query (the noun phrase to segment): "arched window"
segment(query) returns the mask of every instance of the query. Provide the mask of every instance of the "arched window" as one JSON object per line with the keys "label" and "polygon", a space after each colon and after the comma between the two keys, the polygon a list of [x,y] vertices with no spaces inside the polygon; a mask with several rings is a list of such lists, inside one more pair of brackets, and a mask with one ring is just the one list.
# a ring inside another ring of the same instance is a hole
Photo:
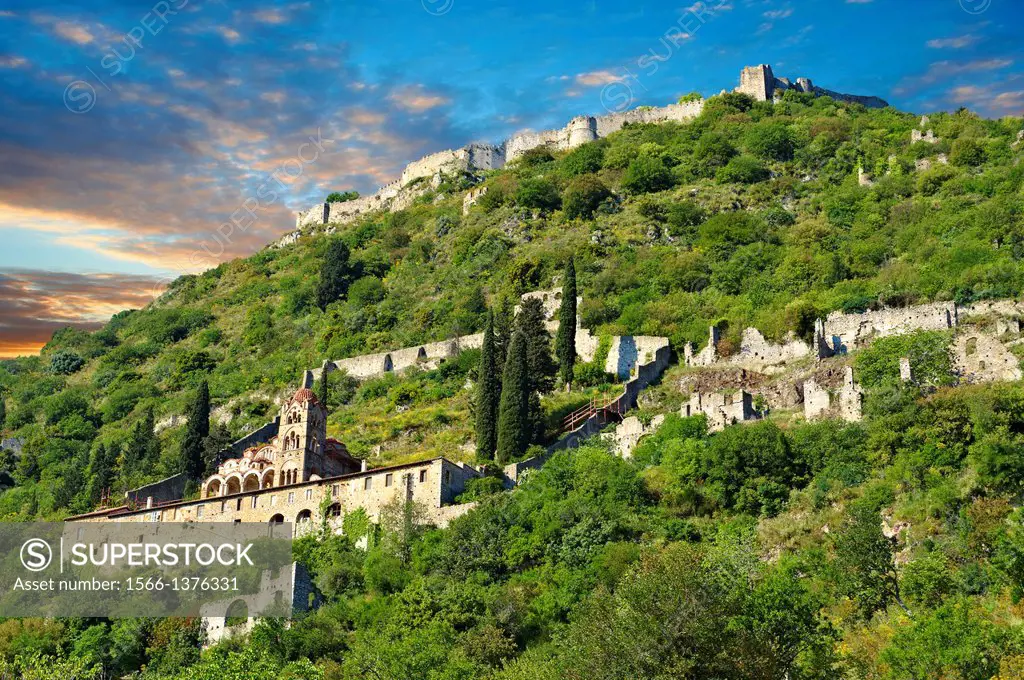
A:
{"label": "arched window", "polygon": [[312,514],[310,510],[306,509],[301,511],[297,516],[296,523],[301,524],[310,522],[312,518]]}

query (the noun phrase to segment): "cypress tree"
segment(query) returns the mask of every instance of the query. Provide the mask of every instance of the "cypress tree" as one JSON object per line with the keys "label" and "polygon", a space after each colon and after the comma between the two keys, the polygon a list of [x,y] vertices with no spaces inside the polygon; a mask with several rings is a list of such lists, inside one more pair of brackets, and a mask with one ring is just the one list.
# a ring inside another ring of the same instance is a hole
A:
{"label": "cypress tree", "polygon": [[514,323],[514,308],[510,299],[507,296],[503,297],[494,317],[495,351],[495,361],[498,372],[502,371],[506,361]]}
{"label": "cypress tree", "polygon": [[142,467],[149,469],[156,463],[159,457],[159,440],[155,434],[155,420],[152,408],[147,408],[142,419],[135,424],[127,441],[122,451],[119,463],[121,477],[127,483],[138,468]]}
{"label": "cypress tree", "polygon": [[545,317],[542,301],[537,298],[531,298],[523,302],[516,320],[516,330],[524,334],[527,346],[529,382],[530,390],[542,393],[551,392],[558,367],[552,353],[552,338],[545,326]]}
{"label": "cypress tree", "polygon": [[321,377],[317,385],[317,397],[321,404],[325,409],[327,408],[329,393],[329,373],[325,366],[322,371]]}
{"label": "cypress tree", "polygon": [[497,443],[497,459],[499,463],[505,463],[522,455],[529,445],[529,383],[527,359],[527,338],[519,331],[513,335],[503,374],[499,409]]}
{"label": "cypress tree", "polygon": [[185,435],[182,446],[182,459],[185,473],[191,480],[199,480],[204,472],[206,465],[204,458],[204,440],[209,434],[210,429],[209,422],[210,402],[208,385],[205,380],[200,383],[188,412],[188,419]]}
{"label": "cypress tree", "polygon": [[88,468],[88,483],[86,491],[90,505],[96,506],[100,501],[104,490],[109,488],[113,479],[113,448],[100,443],[92,451]]}
{"label": "cypress tree", "polygon": [[317,291],[317,305],[324,310],[329,304],[345,296],[354,274],[350,261],[350,253],[346,243],[336,238],[329,242],[321,267]]}
{"label": "cypress tree", "polygon": [[4,428],[6,419],[6,408],[4,399],[0,396],[0,432],[2,432]]}
{"label": "cypress tree", "polygon": [[566,265],[562,290],[562,297],[559,312],[559,320],[560,324],[557,332],[555,349],[558,360],[561,377],[568,390],[571,386],[576,359],[575,338],[577,307],[576,301],[577,295],[576,274],[573,260],[571,256]]}
{"label": "cypress tree", "polygon": [[489,313],[484,332],[477,387],[475,415],[476,419],[476,438],[477,456],[479,460],[493,460],[497,444],[497,422],[501,388],[496,355],[493,313]]}

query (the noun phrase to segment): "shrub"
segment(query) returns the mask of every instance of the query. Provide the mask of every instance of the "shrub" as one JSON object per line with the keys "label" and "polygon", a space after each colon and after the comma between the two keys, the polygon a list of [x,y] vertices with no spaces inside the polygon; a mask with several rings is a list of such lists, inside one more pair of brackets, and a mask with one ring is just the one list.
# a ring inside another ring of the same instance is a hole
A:
{"label": "shrub", "polygon": [[622,183],[624,190],[632,194],[650,193],[669,189],[673,184],[673,179],[671,171],[660,157],[644,154],[633,159],[626,170]]}
{"label": "shrub", "polygon": [[671,235],[676,237],[695,234],[697,229],[706,219],[705,211],[693,201],[683,201],[669,206],[667,213],[668,230]]}
{"label": "shrub", "polygon": [[84,360],[76,353],[66,350],[59,350],[51,356],[50,370],[54,373],[60,375],[68,375],[77,372],[84,364]]}
{"label": "shrub", "polygon": [[344,192],[333,192],[328,195],[326,199],[326,203],[339,203],[351,201],[356,199],[360,196],[359,192],[353,190],[349,190]]}
{"label": "shrub", "polygon": [[355,281],[350,287],[348,293],[348,298],[349,302],[360,308],[375,304],[381,301],[385,298],[385,291],[383,283],[379,278],[371,276],[365,276]]}
{"label": "shrub", "polygon": [[966,167],[976,167],[982,165],[986,160],[986,152],[979,142],[973,139],[965,138],[961,138],[953,142],[949,158],[950,163],[957,166]]}
{"label": "shrub", "polygon": [[539,210],[554,210],[558,208],[561,200],[556,186],[550,181],[542,177],[523,179],[519,184],[515,196],[517,204],[522,207]]}
{"label": "shrub", "polygon": [[768,169],[758,160],[750,156],[738,156],[733,158],[722,168],[718,170],[716,178],[719,182],[724,183],[753,184],[767,180],[770,176]]}
{"label": "shrub", "polygon": [[588,143],[575,148],[562,160],[562,169],[564,174],[569,177],[573,177],[598,172],[602,167],[604,159],[604,150],[602,146],[596,143]]}
{"label": "shrub", "polygon": [[787,161],[793,158],[795,143],[792,133],[786,124],[778,121],[766,121],[751,128],[746,137],[747,148],[755,155],[766,160]]}
{"label": "shrub", "polygon": [[900,381],[899,362],[901,357],[909,357],[915,382],[935,386],[952,384],[953,380],[953,367],[949,350],[950,338],[949,333],[934,331],[919,331],[910,334],[880,338],[858,354],[855,360],[859,382],[866,387],[874,387],[884,385],[897,385]]}
{"label": "shrub", "polygon": [[707,178],[714,177],[719,169],[725,166],[738,152],[728,140],[721,134],[708,132],[702,135],[695,146],[693,156],[693,169],[697,176]]}
{"label": "shrub", "polygon": [[587,219],[591,218],[602,202],[611,195],[608,189],[594,174],[578,176],[571,181],[563,194],[562,201],[566,216],[571,219],[580,218]]}

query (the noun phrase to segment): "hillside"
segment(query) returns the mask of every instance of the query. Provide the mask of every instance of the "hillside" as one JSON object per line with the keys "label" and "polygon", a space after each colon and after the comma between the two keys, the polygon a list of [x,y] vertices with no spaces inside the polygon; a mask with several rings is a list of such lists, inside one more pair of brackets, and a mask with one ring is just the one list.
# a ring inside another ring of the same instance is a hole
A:
{"label": "hillside", "polygon": [[[718,323],[733,344],[748,324],[777,340],[790,330],[805,336],[813,319],[826,313],[938,300],[968,301],[1019,295],[1021,284],[1022,225],[1019,120],[985,121],[965,111],[931,117],[936,143],[910,141],[919,118],[890,109],[871,110],[791,91],[775,106],[734,94],[710,99],[702,115],[690,124],[636,125],[567,153],[529,152],[510,168],[480,176],[448,177],[407,210],[370,216],[330,234],[311,230],[296,242],[179,279],[147,309],[119,314],[95,334],[69,330],[56,334],[40,357],[3,362],[0,375],[7,413],[5,435],[26,441],[20,472],[7,462],[18,488],[0,498],[2,514],[23,517],[83,508],[81,474],[95,441],[121,449],[133,424],[151,407],[158,422],[185,412],[187,396],[199,379],[207,379],[231,436],[267,421],[276,410],[272,401],[297,383],[303,370],[337,359],[480,331],[488,303],[556,284],[566,257],[576,257],[582,301],[581,324],[599,334],[667,335],[678,353],[685,342],[705,343],[708,325]],[[474,361],[469,357],[437,374],[385,378],[334,390],[329,430],[360,457],[381,452],[380,461],[472,449],[468,394],[463,388]],[[344,298],[318,309],[317,283],[325,248],[337,238],[350,248],[349,289]],[[142,469],[121,470],[115,491],[177,471],[178,426],[161,431],[160,457]],[[464,193],[478,183],[488,190],[464,216]],[[53,357],[71,354],[73,372],[53,371]],[[858,182],[858,168],[874,179],[869,187]]]}
{"label": "hillside", "polygon": [[[1018,382],[955,386],[949,333],[914,334],[907,341],[878,343],[835,361],[854,365],[865,391],[863,423],[806,423],[798,410],[778,409],[762,421],[709,434],[704,416],[679,417],[685,386],[735,387],[710,371],[682,365],[687,342],[705,348],[711,324],[720,328],[719,353],[735,354],[749,326],[770,340],[811,339],[816,320],[836,311],[851,313],[940,301],[970,303],[1019,297],[1024,286],[1024,176],[1021,119],[984,120],[965,110],[920,118],[788,91],[776,105],[733,93],[712,98],[692,123],[637,124],[568,152],[531,151],[503,170],[443,177],[406,210],[365,216],[343,227],[309,227],[293,242],[180,279],[146,309],[119,313],[99,332],[60,331],[38,356],[0,362],[3,439],[20,441],[20,451],[4,453],[0,515],[5,520],[54,519],[93,509],[101,475],[114,499],[130,488],[183,470],[181,419],[199,382],[208,381],[217,424],[205,444],[209,455],[277,413],[275,400],[294,391],[304,371],[334,360],[481,332],[489,309],[528,292],[559,286],[566,260],[574,257],[582,301],[579,321],[596,336],[668,336],[678,363],[641,400],[641,418],[670,415],[625,461],[596,440],[571,453],[559,453],[515,492],[493,494],[446,530],[420,528],[409,537],[382,526],[364,553],[349,536],[303,538],[297,550],[329,604],[288,629],[266,622],[244,643],[223,644],[196,667],[198,630],[192,621],[0,622],[0,659],[11,662],[23,646],[82,667],[100,663],[123,674],[148,666],[143,677],[448,678],[827,678],[1021,677],[1024,651],[1020,629],[1024,530],[1019,509],[1024,394]],[[373,466],[438,456],[474,461],[473,391],[480,351],[470,350],[440,366],[363,380],[335,374],[330,388],[328,432]],[[606,374],[583,370],[573,390],[544,396],[545,440],[555,436],[562,415],[597,395],[617,391]],[[916,381],[900,381],[896,362],[915,356]],[[333,267],[345,285],[325,292],[324,267]],[[474,206],[463,208],[467,191],[483,189]],[[934,137],[912,142],[914,131],[933,131]]]}

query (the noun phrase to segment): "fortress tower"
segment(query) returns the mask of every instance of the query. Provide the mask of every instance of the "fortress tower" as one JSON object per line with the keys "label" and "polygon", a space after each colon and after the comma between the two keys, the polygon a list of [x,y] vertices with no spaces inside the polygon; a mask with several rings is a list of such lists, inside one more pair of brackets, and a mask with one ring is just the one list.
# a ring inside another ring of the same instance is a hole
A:
{"label": "fortress tower", "polygon": [[573,148],[592,141],[596,140],[598,137],[596,125],[596,121],[593,117],[585,116],[580,116],[571,120],[568,126],[568,147]]}
{"label": "fortress tower", "polygon": [[762,64],[761,65],[745,67],[741,70],[740,83],[737,92],[748,94],[757,101],[771,101],[774,94],[775,77],[770,65]]}

